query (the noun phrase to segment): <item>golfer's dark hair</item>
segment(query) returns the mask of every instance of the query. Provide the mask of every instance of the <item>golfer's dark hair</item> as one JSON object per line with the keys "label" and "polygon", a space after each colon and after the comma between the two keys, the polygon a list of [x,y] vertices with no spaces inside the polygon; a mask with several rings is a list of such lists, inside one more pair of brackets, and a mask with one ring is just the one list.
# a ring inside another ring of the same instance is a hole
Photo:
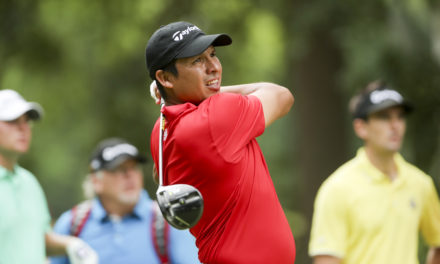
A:
{"label": "golfer's dark hair", "polygon": [[[173,59],[173,60],[161,69],[164,71],[169,72],[175,76],[178,77],[178,72],[176,66],[176,59]],[[161,83],[157,80],[156,79],[156,84],[160,93],[161,97],[166,101],[167,100],[167,96],[165,92],[164,88]]]}

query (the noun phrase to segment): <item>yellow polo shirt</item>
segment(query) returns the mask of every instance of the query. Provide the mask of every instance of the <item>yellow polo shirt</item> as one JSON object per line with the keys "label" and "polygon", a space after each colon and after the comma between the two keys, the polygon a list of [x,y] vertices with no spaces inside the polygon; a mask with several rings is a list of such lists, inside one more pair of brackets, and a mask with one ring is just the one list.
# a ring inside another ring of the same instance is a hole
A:
{"label": "yellow polo shirt", "polygon": [[418,263],[417,253],[419,232],[421,232],[427,244],[431,246],[440,246],[440,206],[439,199],[431,178],[420,170],[404,160],[400,154],[396,154],[395,159],[398,169],[398,176],[393,182],[370,163],[364,149],[360,147],[355,158],[349,161],[336,170],[321,186],[316,196],[309,249],[309,256],[324,255],[331,255],[342,259],[342,264],[414,264]]}

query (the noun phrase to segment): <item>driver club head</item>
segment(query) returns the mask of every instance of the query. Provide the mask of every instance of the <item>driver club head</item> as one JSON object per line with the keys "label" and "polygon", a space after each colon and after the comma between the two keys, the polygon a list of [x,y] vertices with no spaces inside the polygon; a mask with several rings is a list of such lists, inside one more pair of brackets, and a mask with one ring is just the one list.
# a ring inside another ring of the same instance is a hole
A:
{"label": "driver club head", "polygon": [[203,198],[200,192],[193,186],[185,184],[174,184],[176,185],[160,186],[156,193],[158,204],[162,213],[162,214],[169,224],[178,229],[185,229],[190,228],[196,225],[202,215],[204,206]]}

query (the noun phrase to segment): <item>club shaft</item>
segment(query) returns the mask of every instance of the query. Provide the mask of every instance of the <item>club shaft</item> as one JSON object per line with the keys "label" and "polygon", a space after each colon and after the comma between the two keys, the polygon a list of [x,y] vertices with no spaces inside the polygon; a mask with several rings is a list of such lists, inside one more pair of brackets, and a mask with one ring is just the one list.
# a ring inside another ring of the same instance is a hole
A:
{"label": "club shaft", "polygon": [[159,173],[159,187],[163,186],[163,143],[164,123],[164,117],[162,111],[164,104],[163,100],[161,100],[161,104],[160,121],[159,141]]}

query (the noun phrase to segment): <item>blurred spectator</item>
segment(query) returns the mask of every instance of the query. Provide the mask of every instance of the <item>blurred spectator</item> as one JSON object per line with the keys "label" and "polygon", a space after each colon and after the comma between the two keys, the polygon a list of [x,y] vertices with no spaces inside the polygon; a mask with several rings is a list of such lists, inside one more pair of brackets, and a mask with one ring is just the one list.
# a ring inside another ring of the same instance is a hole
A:
{"label": "blurred spectator", "polygon": [[[92,194],[94,198],[83,202],[61,215],[54,227],[55,233],[76,235],[88,243],[98,254],[101,263],[109,264],[116,263],[174,263],[191,264],[198,263],[197,249],[195,245],[195,240],[187,230],[183,231],[172,228],[164,220],[156,203],[149,198],[148,193],[143,189],[143,174],[141,166],[147,160],[139,153],[137,148],[125,140],[117,138],[109,138],[99,143],[92,155],[90,162],[90,173],[85,183],[86,196]],[[64,257],[51,258],[51,264],[69,263],[68,259]]]}
{"label": "blurred spectator", "polygon": [[[0,209],[0,263],[11,264],[21,264],[25,263],[42,264],[46,262],[46,249],[49,254],[67,254],[74,264],[97,264],[97,257],[93,250],[81,240],[75,237],[57,235],[51,231],[50,222],[51,218],[49,212],[44,192],[33,174],[17,164],[19,157],[28,151],[32,136],[31,122],[41,118],[43,111],[39,103],[28,102],[14,90],[0,90],[0,97]],[[82,252],[81,258],[78,258],[77,252]]]}
{"label": "blurred spectator", "polygon": [[418,264],[418,244],[420,231],[430,248],[428,263],[439,263],[440,249],[440,203],[432,179],[420,170],[406,161],[399,153],[406,129],[406,117],[412,110],[411,105],[403,99],[402,95],[380,81],[371,83],[359,94],[351,99],[350,108],[353,118],[353,125],[356,135],[363,140],[364,146],[359,149],[356,156],[336,170],[321,186],[316,197],[309,250],[315,264],[345,263],[368,264]]}

